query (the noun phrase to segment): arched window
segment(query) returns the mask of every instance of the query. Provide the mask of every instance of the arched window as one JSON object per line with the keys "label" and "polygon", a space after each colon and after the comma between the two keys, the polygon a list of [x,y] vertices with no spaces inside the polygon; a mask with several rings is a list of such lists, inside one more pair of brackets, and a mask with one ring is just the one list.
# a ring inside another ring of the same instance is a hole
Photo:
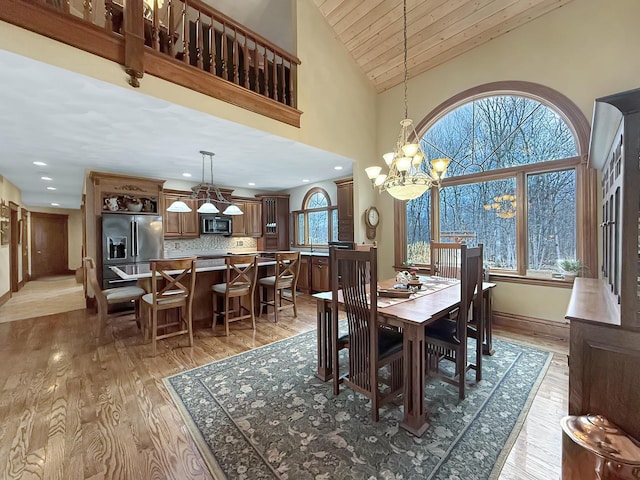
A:
{"label": "arched window", "polygon": [[319,187],[314,187],[308,191],[303,200],[302,205],[302,209],[293,212],[295,237],[295,246],[302,246],[327,245],[329,241],[337,241],[337,228],[338,224],[337,215],[337,206],[331,206],[330,199],[328,193],[323,189]]}
{"label": "arched window", "polygon": [[[588,125],[575,106],[555,92],[540,86],[518,82],[523,91],[510,88],[505,93],[489,86],[466,92],[444,104],[419,125],[422,146],[429,158],[447,157],[451,159],[445,180],[440,190],[434,188],[421,197],[407,202],[403,212],[406,242],[400,256],[402,261],[417,264],[429,264],[431,241],[463,241],[471,245],[483,243],[485,262],[493,271],[528,276],[552,277],[559,260],[569,258],[585,258],[585,247],[578,214],[586,216],[596,212],[578,206],[579,183],[587,181],[585,159]],[[568,105],[569,115],[557,103]],[[553,104],[544,94],[561,101]],[[577,126],[569,120],[575,114]]]}

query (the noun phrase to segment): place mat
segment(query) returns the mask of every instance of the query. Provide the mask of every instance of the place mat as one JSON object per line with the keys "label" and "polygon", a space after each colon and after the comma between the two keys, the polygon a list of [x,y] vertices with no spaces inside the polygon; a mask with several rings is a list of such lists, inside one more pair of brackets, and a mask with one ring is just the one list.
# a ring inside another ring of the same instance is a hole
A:
{"label": "place mat", "polygon": [[438,291],[455,285],[459,285],[460,281],[456,279],[451,279],[433,276],[419,276],[423,286],[420,291],[413,294],[406,298],[378,297],[377,304],[378,308],[386,308],[404,302],[416,299],[425,295],[431,294]]}

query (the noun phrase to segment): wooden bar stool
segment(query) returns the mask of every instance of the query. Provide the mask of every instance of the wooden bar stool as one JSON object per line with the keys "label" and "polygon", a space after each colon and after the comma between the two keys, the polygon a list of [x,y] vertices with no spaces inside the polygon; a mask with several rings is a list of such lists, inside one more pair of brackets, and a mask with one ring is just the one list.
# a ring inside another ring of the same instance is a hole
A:
{"label": "wooden bar stool", "polygon": [[[149,313],[146,317],[150,324],[152,347],[154,357],[156,353],[156,344],[157,340],[185,334],[189,336],[189,346],[193,346],[192,307],[196,276],[195,267],[196,257],[170,260],[151,260],[150,265],[152,273],[151,282],[152,292],[147,294],[142,297],[143,304]],[[170,309],[179,309],[179,315],[178,320],[158,325],[158,312]],[[178,326],[180,330],[168,332],[167,328]],[[158,329],[166,330],[164,334],[158,335]],[[147,322],[145,329],[150,328]],[[148,334],[145,330],[145,338]]]}
{"label": "wooden bar stool", "polygon": [[[294,314],[294,318],[297,317],[296,289],[300,266],[300,252],[277,252],[275,257],[276,261],[276,274],[273,276],[265,277],[259,280],[260,292],[260,314],[262,314],[263,306],[268,310],[269,305],[274,308],[274,322],[278,322],[278,312],[285,308],[293,307]],[[291,289],[291,298],[282,295],[285,289]],[[268,300],[269,296],[269,290],[273,290],[273,301]],[[283,306],[283,300],[287,303]]]}
{"label": "wooden bar stool", "polygon": [[[213,319],[212,327],[215,331],[217,316],[224,315],[225,336],[229,336],[229,323],[251,318],[253,330],[256,330],[254,296],[257,279],[257,255],[231,255],[226,258],[225,283],[216,284],[212,285]],[[249,296],[249,308],[243,306],[240,299],[245,296]],[[218,308],[218,301],[221,296],[224,302],[224,308],[221,312]],[[234,298],[237,302],[237,308],[231,309]]]}

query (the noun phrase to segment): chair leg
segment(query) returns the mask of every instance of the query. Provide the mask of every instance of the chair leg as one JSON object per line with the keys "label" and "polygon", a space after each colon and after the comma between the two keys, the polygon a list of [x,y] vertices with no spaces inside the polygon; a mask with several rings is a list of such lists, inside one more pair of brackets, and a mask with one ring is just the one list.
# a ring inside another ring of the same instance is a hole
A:
{"label": "chair leg", "polygon": [[274,287],[274,323],[278,323],[278,313],[281,306],[281,290],[279,289],[275,289]]}
{"label": "chair leg", "polygon": [[189,346],[193,348],[193,336],[192,315],[192,310],[193,309],[188,306],[184,308],[186,308],[187,314],[186,318],[188,334],[189,336]]}
{"label": "chair leg", "polygon": [[456,360],[457,367],[458,372],[459,388],[459,399],[462,400],[465,398],[466,374],[466,348],[463,347],[458,350]]}
{"label": "chair leg", "polygon": [[229,300],[230,300],[228,295],[225,295],[225,299],[224,301],[225,305],[224,320],[226,336],[229,336],[229,307],[230,309]]}
{"label": "chair leg", "polygon": [[216,329],[217,320],[218,312],[217,306],[218,302],[218,297],[214,292],[212,295],[212,330],[215,331]]}
{"label": "chair leg", "polygon": [[293,307],[294,314],[294,318],[297,318],[297,309],[296,296],[296,292],[295,288],[292,288],[291,292]]}
{"label": "chair leg", "polygon": [[255,309],[254,300],[254,296],[250,294],[250,307],[251,311],[250,311],[252,323],[253,330],[255,331],[256,329]]}
{"label": "chair leg", "polygon": [[152,352],[153,356],[156,356],[156,348],[157,326],[157,309],[152,307],[151,308],[152,310],[151,315],[152,319],[151,326],[152,332],[151,330]]}

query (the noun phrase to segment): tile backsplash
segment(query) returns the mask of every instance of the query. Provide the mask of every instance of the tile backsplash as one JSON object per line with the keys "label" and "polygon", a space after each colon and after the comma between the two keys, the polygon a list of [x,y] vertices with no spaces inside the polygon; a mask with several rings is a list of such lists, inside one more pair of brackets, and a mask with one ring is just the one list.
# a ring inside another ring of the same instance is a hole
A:
{"label": "tile backsplash", "polygon": [[194,239],[186,239],[164,240],[165,256],[169,258],[184,254],[213,252],[246,251],[255,251],[257,248],[257,239],[249,237],[227,237],[220,235],[205,235]]}

